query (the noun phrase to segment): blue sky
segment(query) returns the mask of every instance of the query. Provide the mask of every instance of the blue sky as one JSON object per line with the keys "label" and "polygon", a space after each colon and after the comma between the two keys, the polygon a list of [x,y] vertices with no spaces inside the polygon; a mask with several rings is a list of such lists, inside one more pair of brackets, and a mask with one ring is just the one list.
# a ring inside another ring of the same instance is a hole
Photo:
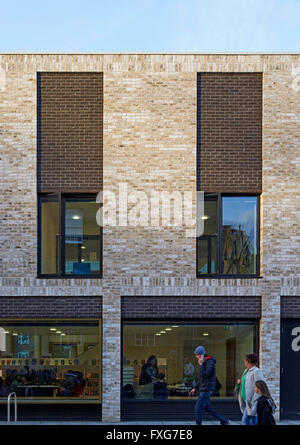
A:
{"label": "blue sky", "polygon": [[84,52],[136,52],[149,51],[173,52],[196,51],[220,51],[224,52],[249,51],[259,52],[268,51],[285,51],[296,52],[300,51],[300,0],[123,0],[71,0],[53,0],[49,1],[33,0],[12,0],[7,2],[1,2],[0,25],[0,51],[13,52],[18,51],[31,52],[75,51]]}

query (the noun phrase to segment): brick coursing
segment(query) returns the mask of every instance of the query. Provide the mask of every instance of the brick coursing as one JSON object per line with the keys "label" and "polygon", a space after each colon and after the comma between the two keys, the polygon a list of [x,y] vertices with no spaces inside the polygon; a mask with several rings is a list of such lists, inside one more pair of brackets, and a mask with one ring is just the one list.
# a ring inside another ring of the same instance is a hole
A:
{"label": "brick coursing", "polygon": [[197,163],[198,189],[205,192],[236,193],[261,193],[262,189],[262,74],[258,73],[198,73],[197,82]]}
{"label": "brick coursing", "polygon": [[21,319],[30,318],[41,319],[54,318],[52,319],[67,318],[102,318],[102,297],[60,297],[56,298],[48,297],[15,297],[11,297],[0,297],[0,318]]}
{"label": "brick coursing", "polygon": [[260,318],[261,314],[261,304],[260,297],[172,297],[131,297],[122,297],[122,308],[121,310],[122,318],[133,319],[137,318],[150,319],[211,319],[215,318],[224,319],[245,318],[243,319]]}
{"label": "brick coursing", "polygon": [[64,192],[98,192],[102,189],[103,175],[102,171],[103,155],[103,77],[102,73],[60,73],[45,72],[37,74],[37,110],[38,120],[37,143],[37,183],[39,192],[59,191]]}
{"label": "brick coursing", "polygon": [[284,318],[300,318],[300,296],[283,296],[285,297],[281,297],[281,317]]}

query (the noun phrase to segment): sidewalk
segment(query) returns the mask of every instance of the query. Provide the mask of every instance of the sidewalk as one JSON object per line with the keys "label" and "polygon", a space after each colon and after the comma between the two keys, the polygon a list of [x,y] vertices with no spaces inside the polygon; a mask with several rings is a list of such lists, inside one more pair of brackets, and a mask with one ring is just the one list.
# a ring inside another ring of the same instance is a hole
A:
{"label": "sidewalk", "polygon": [[[168,421],[153,421],[149,422],[143,421],[136,421],[138,422],[131,421],[115,423],[91,422],[88,421],[84,422],[52,421],[18,421],[17,425],[94,425],[109,425],[117,427],[124,425],[174,425],[182,426],[189,425],[195,425],[195,422],[191,421],[184,421],[180,422],[178,421],[174,422]],[[294,420],[277,421],[277,425],[296,425],[300,426],[300,421]],[[204,421],[203,424],[204,426],[209,425],[219,425],[219,423],[217,422]],[[238,421],[232,421],[230,425],[242,425],[242,423]],[[7,425],[8,422],[0,421],[0,425]],[[11,425],[15,425],[15,423],[11,421]]]}

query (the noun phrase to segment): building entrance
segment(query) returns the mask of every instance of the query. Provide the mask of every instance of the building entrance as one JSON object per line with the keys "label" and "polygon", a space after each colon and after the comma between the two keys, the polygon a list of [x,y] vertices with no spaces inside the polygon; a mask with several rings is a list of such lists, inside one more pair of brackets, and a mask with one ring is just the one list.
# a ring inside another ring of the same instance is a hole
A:
{"label": "building entrance", "polygon": [[295,419],[300,420],[300,339],[300,319],[294,319],[292,320],[282,320],[281,356],[281,419]]}

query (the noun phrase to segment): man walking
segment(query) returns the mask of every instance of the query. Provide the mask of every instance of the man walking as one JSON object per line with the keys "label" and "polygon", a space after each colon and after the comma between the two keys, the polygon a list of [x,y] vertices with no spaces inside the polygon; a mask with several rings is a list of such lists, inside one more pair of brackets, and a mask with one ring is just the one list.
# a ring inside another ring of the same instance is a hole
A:
{"label": "man walking", "polygon": [[219,420],[221,425],[227,425],[230,423],[228,419],[219,414],[213,409],[210,406],[210,401],[211,393],[214,391],[216,382],[216,362],[215,358],[207,355],[204,346],[199,346],[195,349],[194,353],[199,364],[199,379],[195,387],[190,391],[189,395],[193,396],[196,390],[199,389],[199,396],[195,406],[195,416],[197,425],[201,425],[202,421],[203,411],[205,410],[211,415],[215,417]]}

